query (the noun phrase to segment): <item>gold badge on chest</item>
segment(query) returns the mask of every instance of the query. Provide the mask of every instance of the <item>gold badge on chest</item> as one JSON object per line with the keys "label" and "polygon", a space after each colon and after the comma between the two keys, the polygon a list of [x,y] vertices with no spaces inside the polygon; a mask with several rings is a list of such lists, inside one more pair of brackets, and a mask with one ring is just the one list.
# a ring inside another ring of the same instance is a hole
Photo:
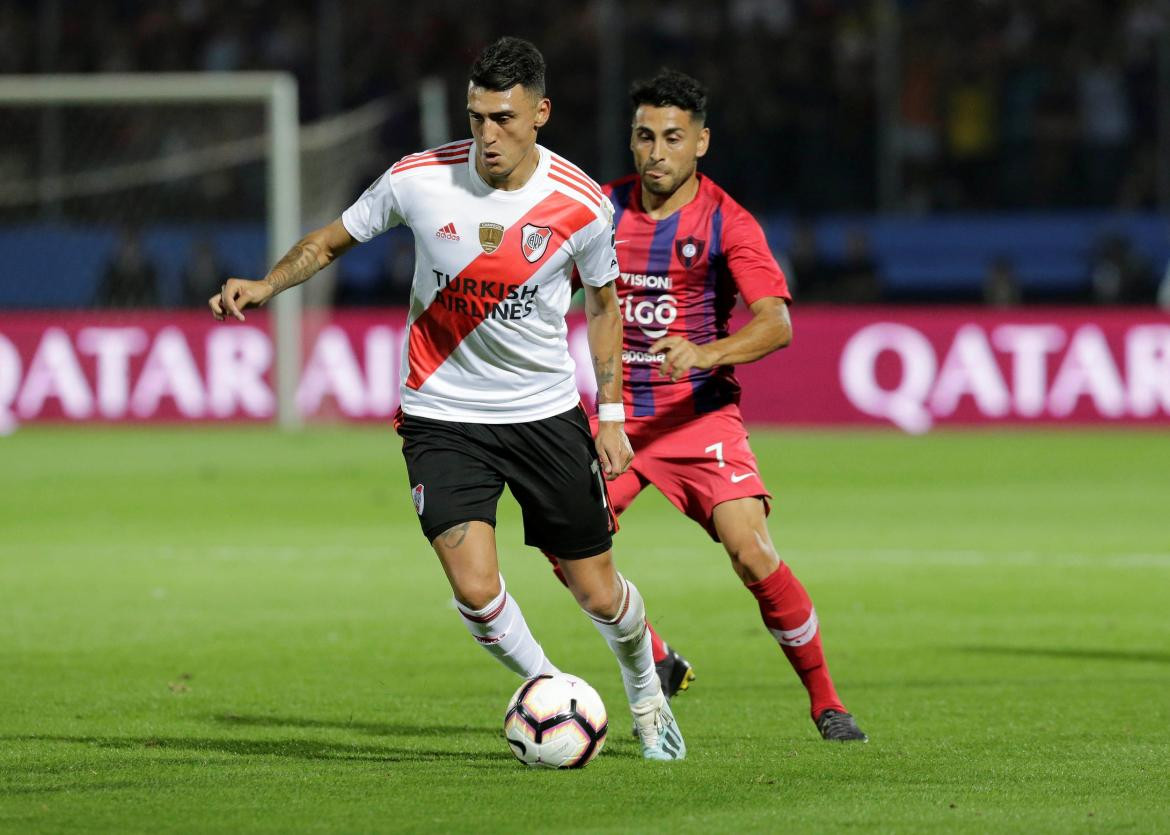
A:
{"label": "gold badge on chest", "polygon": [[482,222],[479,226],[479,241],[484,252],[489,254],[495,251],[499,246],[502,241],[504,234],[504,227],[499,224],[487,222]]}

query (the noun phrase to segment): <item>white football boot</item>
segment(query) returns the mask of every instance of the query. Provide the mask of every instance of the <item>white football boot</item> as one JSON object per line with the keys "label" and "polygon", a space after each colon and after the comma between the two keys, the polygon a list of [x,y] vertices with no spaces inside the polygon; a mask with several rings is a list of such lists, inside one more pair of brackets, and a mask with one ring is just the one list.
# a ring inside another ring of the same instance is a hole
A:
{"label": "white football boot", "polygon": [[668,701],[660,691],[654,696],[642,700],[631,706],[635,727],[642,744],[642,754],[645,759],[658,760],[682,760],[686,754],[686,746]]}

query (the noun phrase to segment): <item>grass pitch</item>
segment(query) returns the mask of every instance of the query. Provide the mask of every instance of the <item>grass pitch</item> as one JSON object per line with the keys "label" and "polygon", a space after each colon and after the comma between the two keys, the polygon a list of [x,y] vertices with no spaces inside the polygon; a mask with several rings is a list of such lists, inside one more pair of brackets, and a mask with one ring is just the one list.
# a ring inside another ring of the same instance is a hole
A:
{"label": "grass pitch", "polygon": [[594,683],[611,710],[612,732],[602,756],[582,772],[527,771],[512,759],[500,731],[503,709],[517,681],[476,647],[452,610],[443,574],[417,528],[397,441],[387,429],[312,430],[296,436],[239,428],[206,430],[25,430],[0,442],[0,829],[21,832],[556,831],[589,832],[1038,831],[1170,831],[1170,441],[1165,433],[892,434],[755,433],[753,443],[777,501],[771,527],[782,552],[814,596],[839,690],[872,739],[868,745],[825,744],[814,734],[803,691],[714,543],[655,494],[646,493],[624,519],[616,550],[619,565],[637,582],[662,633],[694,662],[700,679],[675,705],[691,756],[681,764],[644,764],[628,731],[619,675],[605,645],[535,553],[521,546],[518,513],[508,497],[501,503],[500,538],[504,575],[554,662]]}

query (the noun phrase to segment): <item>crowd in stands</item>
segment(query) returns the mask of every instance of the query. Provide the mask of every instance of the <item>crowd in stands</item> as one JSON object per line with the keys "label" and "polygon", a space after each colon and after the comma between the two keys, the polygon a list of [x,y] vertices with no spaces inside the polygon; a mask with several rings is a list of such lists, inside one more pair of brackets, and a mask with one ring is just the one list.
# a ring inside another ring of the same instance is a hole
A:
{"label": "crowd in stands", "polygon": [[[1102,207],[1141,211],[1157,208],[1158,49],[1170,37],[1159,0],[985,0],[958,3],[923,0],[587,0],[565,3],[507,0],[486,4],[439,0],[422,3],[387,3],[380,0],[193,0],[69,3],[62,0],[0,0],[0,73],[289,70],[299,79],[302,119],[308,121],[414,88],[421,78],[438,75],[448,83],[452,135],[463,133],[462,98],[467,66],[484,44],[502,33],[519,34],[537,42],[547,58],[554,115],[541,141],[603,177],[598,144],[599,80],[606,38],[618,42],[620,87],[665,65],[683,68],[709,83],[713,145],[702,168],[753,211],[805,216],[877,210],[882,118],[875,79],[880,71],[880,15],[896,7],[898,68],[895,141],[890,151],[900,186],[895,208],[907,212],[1038,210]],[[402,118],[384,133],[387,161],[421,144],[417,118]],[[849,295],[867,299],[876,292],[871,282],[849,279]],[[1001,264],[989,286],[1005,286],[1009,265]],[[604,8],[616,8],[620,25],[604,23]],[[856,263],[872,261],[859,240]]]}
{"label": "crowd in stands", "polygon": [[[525,34],[545,51],[556,112],[546,137],[561,152],[589,168],[598,165],[595,130],[601,39],[620,38],[625,80],[671,65],[687,69],[711,85],[711,123],[717,139],[707,169],[754,209],[812,212],[874,209],[878,126],[875,86],[880,0],[628,0],[616,3],[623,22],[618,30],[599,31],[601,0],[567,3],[505,0],[487,5],[441,0],[424,3],[386,3],[379,0],[174,0],[167,2],[68,3],[57,0],[0,0],[0,73],[285,69],[300,80],[302,115],[307,119],[413,88],[420,78],[438,73],[450,82],[454,128],[467,64],[486,42],[503,31]],[[1154,205],[1157,119],[1157,45],[1166,25],[1156,0],[992,0],[957,3],[899,0],[901,92],[897,154],[901,159],[906,207],[918,210],[1109,205],[1137,208]]]}

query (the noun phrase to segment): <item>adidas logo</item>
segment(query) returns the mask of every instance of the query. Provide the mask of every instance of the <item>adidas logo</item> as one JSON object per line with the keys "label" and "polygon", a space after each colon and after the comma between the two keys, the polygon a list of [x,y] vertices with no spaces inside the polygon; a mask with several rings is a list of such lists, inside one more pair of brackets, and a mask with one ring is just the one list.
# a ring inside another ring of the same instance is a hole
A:
{"label": "adidas logo", "polygon": [[457,232],[453,222],[449,222],[435,233],[436,238],[454,241],[459,241],[460,237]]}

